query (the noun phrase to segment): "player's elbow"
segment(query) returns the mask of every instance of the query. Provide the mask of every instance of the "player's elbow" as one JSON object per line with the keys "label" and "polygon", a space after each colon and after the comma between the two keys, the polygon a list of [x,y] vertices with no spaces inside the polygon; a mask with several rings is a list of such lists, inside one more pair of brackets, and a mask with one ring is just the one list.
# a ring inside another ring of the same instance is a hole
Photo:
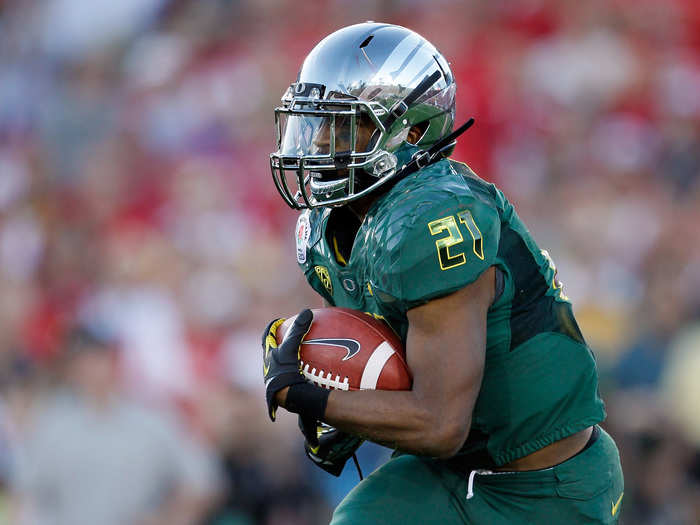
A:
{"label": "player's elbow", "polygon": [[461,449],[467,438],[470,426],[470,421],[445,421],[440,424],[435,426],[431,438],[431,456],[443,459],[454,456]]}

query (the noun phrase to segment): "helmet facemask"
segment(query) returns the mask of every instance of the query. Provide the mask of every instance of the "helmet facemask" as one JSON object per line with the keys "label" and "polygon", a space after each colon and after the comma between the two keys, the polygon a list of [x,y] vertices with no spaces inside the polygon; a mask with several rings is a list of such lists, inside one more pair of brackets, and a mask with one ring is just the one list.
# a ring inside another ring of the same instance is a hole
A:
{"label": "helmet facemask", "polygon": [[[293,84],[283,98],[283,105],[275,109],[275,121],[277,133],[277,151],[271,155],[271,167],[275,184],[287,203],[294,208],[340,205],[371,192],[396,166],[396,158],[381,148],[387,141],[387,133],[380,116],[387,113],[381,105],[330,93],[329,99],[320,99],[318,95],[322,92],[322,86],[303,87]],[[293,92],[304,91],[309,91],[311,96],[289,96]]]}

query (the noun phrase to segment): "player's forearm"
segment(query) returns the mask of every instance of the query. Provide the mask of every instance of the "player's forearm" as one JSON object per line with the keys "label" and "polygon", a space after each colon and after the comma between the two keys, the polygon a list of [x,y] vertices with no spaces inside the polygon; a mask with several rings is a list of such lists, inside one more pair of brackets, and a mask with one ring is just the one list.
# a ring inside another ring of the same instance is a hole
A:
{"label": "player's forearm", "polygon": [[435,407],[412,391],[386,391],[365,390],[348,392],[342,391],[333,391],[329,397],[324,420],[341,430],[406,452],[437,457],[448,457],[454,455],[463,444],[469,431],[470,419],[462,410],[445,407]]}

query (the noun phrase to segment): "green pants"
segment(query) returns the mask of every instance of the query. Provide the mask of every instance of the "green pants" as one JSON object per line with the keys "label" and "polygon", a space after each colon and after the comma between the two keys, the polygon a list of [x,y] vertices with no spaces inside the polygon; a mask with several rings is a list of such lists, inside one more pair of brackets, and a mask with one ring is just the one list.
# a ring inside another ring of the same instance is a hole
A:
{"label": "green pants", "polygon": [[601,429],[600,438],[584,451],[563,463],[547,469],[523,472],[499,472],[489,473],[477,471],[461,473],[449,468],[441,461],[409,455],[401,456],[392,459],[359,484],[348,494],[335,511],[331,525],[487,524],[491,525],[506,524],[561,524],[618,523],[623,491],[623,477],[617,448],[611,437]]}

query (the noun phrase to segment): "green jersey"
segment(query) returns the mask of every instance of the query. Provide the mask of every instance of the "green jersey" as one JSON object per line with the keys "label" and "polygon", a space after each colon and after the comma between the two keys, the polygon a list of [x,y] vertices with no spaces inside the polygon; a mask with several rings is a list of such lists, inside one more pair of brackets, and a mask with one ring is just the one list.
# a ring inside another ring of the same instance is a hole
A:
{"label": "green jersey", "polygon": [[408,331],[407,310],[451,293],[475,281],[488,267],[496,266],[499,276],[498,296],[488,311],[485,368],[480,392],[473,413],[470,433],[461,453],[467,461],[472,459],[484,466],[505,464],[605,419],[603,404],[597,393],[598,382],[595,361],[578,328],[570,304],[556,278],[556,268],[546,251],[540,250],[512,206],[498,188],[477,177],[466,165],[445,159],[404,178],[374,202],[356,232],[349,224],[353,216],[344,208],[307,210],[299,216],[296,231],[297,260],[312,287],[332,305],[358,309],[385,320],[404,340]]}

